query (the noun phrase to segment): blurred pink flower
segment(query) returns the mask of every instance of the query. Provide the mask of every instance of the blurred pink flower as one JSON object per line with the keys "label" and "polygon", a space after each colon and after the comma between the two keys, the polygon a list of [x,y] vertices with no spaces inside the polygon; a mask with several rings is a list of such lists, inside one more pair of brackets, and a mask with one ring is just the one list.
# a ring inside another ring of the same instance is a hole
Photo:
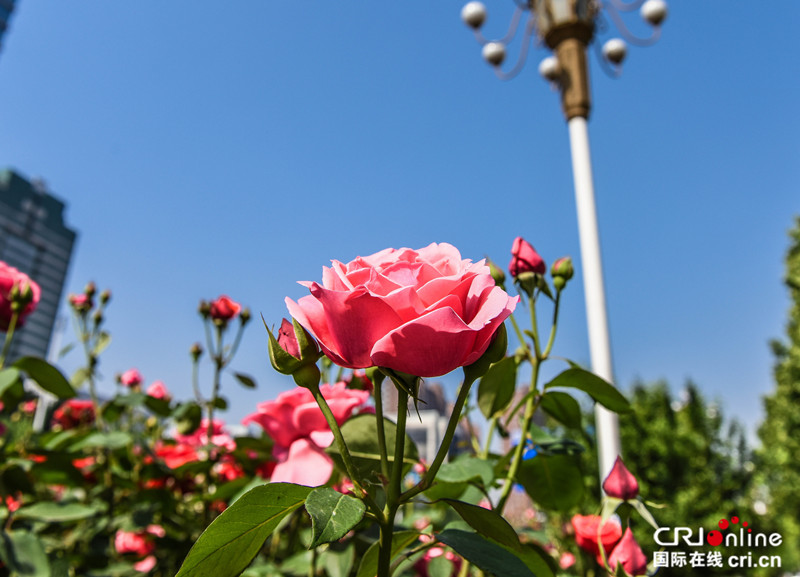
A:
{"label": "blurred pink flower", "polygon": [[162,399],[168,401],[171,399],[171,395],[162,381],[158,380],[153,382],[146,390],[146,394],[157,399]]}
{"label": "blurred pink flower", "polygon": [[0,331],[7,332],[13,314],[12,309],[12,302],[17,298],[24,297],[27,291],[28,295],[27,304],[20,310],[16,326],[21,327],[24,323],[26,317],[34,311],[40,299],[41,293],[39,285],[22,272],[0,260]]}
{"label": "blurred pink flower", "polygon": [[240,312],[242,308],[240,304],[234,301],[224,294],[210,303],[210,309],[209,313],[212,319],[218,320],[227,321],[237,316]]}
{"label": "blurred pink flower", "polygon": [[[327,481],[333,469],[333,462],[324,450],[333,440],[333,435],[311,392],[307,389],[299,387],[278,395],[275,400],[259,403],[256,412],[244,418],[242,424],[255,423],[261,426],[274,441],[273,457],[277,462],[271,478],[271,482],[289,482],[312,486],[319,486]],[[334,385],[321,385],[320,390],[330,406],[337,423],[341,424],[352,415],[356,408],[364,404],[370,396],[370,392],[349,389],[341,382]]]}
{"label": "blurred pink flower", "polygon": [[138,370],[134,368],[131,368],[120,375],[119,382],[123,385],[127,387],[136,387],[140,385],[143,381],[142,376]]}

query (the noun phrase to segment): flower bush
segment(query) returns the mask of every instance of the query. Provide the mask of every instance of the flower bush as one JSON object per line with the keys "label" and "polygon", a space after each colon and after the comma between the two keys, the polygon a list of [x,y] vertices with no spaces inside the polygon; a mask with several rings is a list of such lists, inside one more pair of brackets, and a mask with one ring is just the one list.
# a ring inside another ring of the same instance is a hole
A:
{"label": "flower bush", "polygon": [[[220,416],[229,403],[223,393],[233,384],[256,388],[255,380],[231,367],[251,312],[228,296],[201,302],[198,308],[207,342],[189,347],[193,399],[176,399],[162,381],[148,381],[136,368],[120,372],[114,394],[100,393],[100,359],[112,336],[104,329],[111,293],[88,285],[82,294],[68,296],[85,365],[68,379],[55,367],[32,357],[0,362],[0,425],[7,428],[0,443],[1,575],[268,576],[386,577],[499,575],[546,577],[561,572],[596,575],[598,570],[642,575],[648,563],[627,522],[632,510],[654,523],[639,497],[637,482],[620,461],[604,484],[607,494],[597,515],[584,515],[583,448],[569,432],[585,432],[576,391],[616,412],[628,411],[627,401],[607,382],[572,363],[545,384],[539,382],[541,364],[551,362],[562,296],[573,273],[570,259],[556,259],[548,282],[544,260],[521,238],[513,246],[511,273],[517,295],[508,294],[503,273],[492,262],[464,260],[453,246],[442,243],[419,249],[390,249],[323,269],[322,283],[304,283],[311,295],[285,301],[292,316],[265,336],[272,365],[297,385],[261,404],[243,420],[248,434],[234,435]],[[464,375],[432,459],[423,461],[406,425],[424,403],[427,379],[458,370]],[[23,282],[14,293],[2,359],[34,295]],[[53,408],[40,401],[32,414],[24,379],[29,378],[59,399]],[[540,336],[536,308],[549,308],[553,318],[545,339]],[[526,513],[513,527],[515,494],[527,498]],[[519,344],[514,354],[507,355],[507,320]],[[526,306],[531,324],[523,331],[514,314]],[[454,452],[457,431],[467,432],[468,445]],[[476,411],[487,421],[484,436],[475,432]],[[528,386],[516,384],[525,366],[531,370]],[[534,414],[546,415],[550,424],[543,429],[534,423]],[[561,530],[563,516],[572,515],[572,530]],[[396,399],[394,412],[387,413],[387,394]]]}

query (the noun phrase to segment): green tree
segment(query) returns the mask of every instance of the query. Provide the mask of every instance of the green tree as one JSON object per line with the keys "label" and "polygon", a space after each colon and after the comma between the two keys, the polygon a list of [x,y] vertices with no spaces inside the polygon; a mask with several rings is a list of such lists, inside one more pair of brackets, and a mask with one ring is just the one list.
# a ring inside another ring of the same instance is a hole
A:
{"label": "green tree", "polygon": [[791,303],[785,341],[772,341],[772,347],[776,360],[774,371],[776,387],[773,393],[764,398],[765,419],[758,432],[762,445],[758,453],[758,465],[759,477],[766,491],[767,515],[784,537],[781,554],[785,570],[797,570],[800,566],[800,551],[796,548],[800,540],[800,218],[796,218],[794,228],[789,231],[790,245],[786,258],[786,275],[784,283],[788,287]]}

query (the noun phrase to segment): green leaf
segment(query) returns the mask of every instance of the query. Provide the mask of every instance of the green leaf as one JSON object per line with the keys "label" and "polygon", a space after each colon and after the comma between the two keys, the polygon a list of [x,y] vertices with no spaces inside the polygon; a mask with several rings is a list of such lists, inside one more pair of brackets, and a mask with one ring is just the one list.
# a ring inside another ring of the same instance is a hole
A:
{"label": "green leaf", "polygon": [[465,559],[485,572],[498,577],[537,577],[518,556],[497,543],[478,534],[456,529],[447,529],[434,536],[441,542],[449,546]]}
{"label": "green leaf", "polygon": [[101,331],[98,336],[93,352],[94,356],[100,355],[111,342],[111,335],[105,331]]}
{"label": "green leaf", "polygon": [[120,395],[115,398],[114,402],[122,406],[134,407],[138,407],[143,405],[147,396],[141,392],[131,392],[124,395]]}
{"label": "green leaf", "polygon": [[13,366],[23,371],[43,389],[59,398],[71,398],[76,396],[76,392],[61,372],[55,367],[43,360],[35,357],[23,357],[14,362]]}
{"label": "green leaf", "polygon": [[460,456],[453,461],[443,464],[436,477],[436,481],[440,481],[448,483],[457,483],[473,481],[479,481],[485,487],[489,487],[494,480],[494,468],[492,462],[472,456]]}
{"label": "green leaf", "polygon": [[[374,473],[380,472],[380,450],[378,441],[376,415],[364,414],[351,418],[340,427],[347,446],[360,477],[367,479],[372,478]],[[417,459],[417,450],[412,440],[406,434],[404,457],[404,464],[410,467]],[[395,447],[396,429],[396,424],[385,418],[384,419],[385,440],[388,447]],[[339,453],[338,444],[334,442],[326,451],[332,458],[341,471],[346,471]],[[393,461],[393,454],[391,450],[388,457],[390,465]]]}
{"label": "green leaf", "polygon": [[155,414],[161,417],[166,417],[170,415],[171,411],[169,401],[157,398],[147,395],[145,399],[145,405]]}
{"label": "green leaf", "polygon": [[0,370],[0,396],[1,396],[16,383],[21,382],[21,379],[19,370],[13,367]]}
{"label": "green leaf", "polygon": [[566,393],[558,391],[547,391],[541,398],[540,407],[549,415],[567,427],[573,429],[582,429],[582,417],[580,405],[572,396]]}
{"label": "green leaf", "polygon": [[577,456],[570,454],[555,454],[549,455],[540,453],[533,458],[522,462],[517,475],[518,482],[522,484],[529,496],[537,503],[547,509],[553,509],[563,512],[568,512],[580,503],[584,495],[583,476]]}
{"label": "green leaf", "polygon": [[590,395],[594,400],[610,410],[619,413],[626,413],[631,411],[630,404],[622,394],[608,382],[596,375],[581,368],[573,367],[562,372],[551,381],[544,386],[545,390],[557,387],[575,388],[583,391]]}
{"label": "green leaf", "polygon": [[435,501],[447,498],[458,499],[463,495],[469,485],[465,482],[453,483],[442,482],[439,480],[437,474],[437,478],[432,486],[423,493],[429,501]]}
{"label": "green leaf", "polygon": [[0,557],[15,577],[51,577],[51,572],[46,553],[42,544],[35,534],[21,530],[6,532],[0,532]]}
{"label": "green leaf", "polygon": [[21,507],[16,514],[19,517],[54,523],[74,521],[91,517],[97,514],[99,510],[97,507],[89,506],[78,503],[46,502],[40,502],[32,505]]}
{"label": "green leaf", "polygon": [[113,450],[119,449],[130,445],[134,442],[131,435],[123,431],[111,431],[107,433],[97,432],[92,433],[69,447],[73,451],[79,451],[90,448],[105,448]]}
{"label": "green leaf", "polygon": [[[371,545],[362,558],[356,577],[375,577],[378,569],[379,543],[377,541]],[[418,540],[419,533],[415,531],[401,531],[393,534],[391,552],[392,559],[403,550]]]}
{"label": "green leaf", "polygon": [[507,357],[492,365],[480,381],[478,389],[478,405],[484,416],[488,419],[503,412],[511,403],[516,386],[517,363],[513,357]]}
{"label": "green leaf", "polygon": [[506,520],[499,514],[491,510],[478,506],[454,500],[445,499],[444,501],[454,509],[472,528],[486,537],[494,540],[507,547],[514,548],[520,547],[520,543],[516,532]]}
{"label": "green leaf", "polygon": [[226,410],[228,406],[228,402],[225,398],[221,396],[217,396],[214,400],[213,402],[214,408],[222,410]]}
{"label": "green leaf", "polygon": [[74,372],[70,379],[71,385],[75,388],[79,388],[89,377],[90,373],[88,369],[84,367],[81,367]]}
{"label": "green leaf", "polygon": [[176,422],[176,426],[179,434],[186,435],[193,433],[200,425],[202,418],[202,409],[197,403],[191,402],[187,402],[180,405],[173,411],[172,415]]}
{"label": "green leaf", "polygon": [[427,562],[426,570],[428,577],[452,577],[454,566],[453,562],[443,555],[432,558]]}
{"label": "green leaf", "polygon": [[254,488],[230,506],[203,532],[186,557],[176,577],[236,577],[247,567],[258,552],[267,538],[283,519],[302,505],[313,488],[287,483],[271,483]]}
{"label": "green leaf", "polygon": [[353,567],[355,559],[355,547],[351,541],[344,546],[340,543],[331,544],[325,553],[325,560],[324,564],[328,577],[348,577]]}
{"label": "green leaf", "polygon": [[257,387],[256,383],[253,378],[245,374],[241,373],[234,373],[235,378],[239,381],[240,384],[247,388],[251,388],[255,389]]}
{"label": "green leaf", "polygon": [[314,548],[324,543],[335,541],[341,538],[363,519],[366,508],[364,502],[359,499],[341,493],[331,488],[324,487],[313,490],[307,497],[305,507],[311,518],[313,537],[309,548]]}

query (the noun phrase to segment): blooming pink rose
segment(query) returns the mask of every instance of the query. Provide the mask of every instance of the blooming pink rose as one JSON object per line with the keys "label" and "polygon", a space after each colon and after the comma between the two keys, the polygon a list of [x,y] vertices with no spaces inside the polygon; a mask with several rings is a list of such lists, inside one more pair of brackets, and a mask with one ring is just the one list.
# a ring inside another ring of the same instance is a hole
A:
{"label": "blooming pink rose", "polygon": [[120,375],[119,380],[121,384],[127,387],[135,387],[139,386],[143,382],[143,378],[139,371],[135,368],[131,368]]}
{"label": "blooming pink rose", "polygon": [[[257,407],[257,412],[244,418],[243,425],[252,422],[260,425],[274,441],[273,456],[277,462],[271,477],[272,482],[289,482],[313,486],[321,485],[327,481],[333,469],[333,462],[323,450],[333,441],[333,435],[311,392],[307,389],[299,387],[278,395],[275,400],[260,403]],[[330,406],[337,423],[341,424],[352,415],[355,409],[365,403],[370,396],[368,391],[348,389],[344,382],[333,385],[321,385],[320,391]]]}
{"label": "blooming pink rose", "polygon": [[79,426],[93,423],[95,418],[94,406],[91,400],[71,399],[61,404],[53,413],[53,421],[64,429],[71,429]]}
{"label": "blooming pink rose", "polygon": [[636,479],[625,466],[620,456],[618,456],[611,471],[603,483],[602,488],[608,496],[626,500],[634,499],[638,496],[639,490],[639,486]]}
{"label": "blooming pink rose", "polygon": [[168,401],[171,399],[171,395],[162,381],[155,381],[146,389],[146,394],[157,399],[163,399]]}
{"label": "blooming pink rose", "polygon": [[512,247],[512,259],[509,265],[509,271],[515,279],[519,274],[526,272],[532,272],[538,274],[544,274],[546,271],[546,265],[544,261],[531,244],[526,241],[521,237],[517,237],[514,241]]}
{"label": "blooming pink rose", "polygon": [[209,444],[224,448],[228,451],[233,451],[236,447],[234,439],[229,435],[225,429],[225,424],[222,420],[215,419],[210,429],[208,419],[203,419],[199,427],[191,435],[175,435],[176,441],[180,444],[185,444],[189,446],[198,448]]}
{"label": "blooming pink rose", "polygon": [[315,282],[302,282],[312,293],[295,302],[287,298],[286,303],[290,312],[319,342],[326,355],[339,365],[350,368],[365,368],[377,365],[423,377],[439,376],[478,360],[488,347],[496,331],[513,310],[518,300],[496,286],[484,261],[476,263],[463,259],[456,248],[446,243],[434,244],[421,249],[387,249],[366,257],[359,257],[347,264],[332,260],[331,268],[323,267],[322,285]]}
{"label": "blooming pink rose", "polygon": [[622,538],[613,551],[608,561],[609,565],[612,570],[616,571],[617,565],[621,563],[626,573],[631,576],[644,575],[647,573],[647,558],[636,541],[630,528],[627,528]]}
{"label": "blooming pink rose", "polygon": [[137,532],[118,530],[115,536],[115,548],[117,552],[121,554],[132,553],[141,556],[147,556],[155,550],[155,545],[151,540],[147,538],[147,533],[143,531]]}
{"label": "blooming pink rose", "polygon": [[34,311],[40,299],[41,293],[39,285],[22,272],[0,260],[0,331],[7,331],[13,315],[12,308],[13,292],[23,294],[30,290],[30,299],[27,303],[19,312],[16,327],[22,327],[26,317]]}
{"label": "blooming pink rose", "polygon": [[199,456],[194,447],[186,443],[168,444],[162,442],[158,442],[155,447],[155,454],[162,459],[167,466],[172,469],[176,469],[187,463],[199,460]]}
{"label": "blooming pink rose", "polygon": [[242,308],[240,304],[235,302],[226,295],[222,295],[210,303],[210,315],[212,319],[218,320],[227,321],[237,316],[240,312]]}
{"label": "blooming pink rose", "polygon": [[610,520],[604,523],[600,532],[600,538],[598,541],[598,527],[603,519],[598,515],[574,515],[571,520],[575,533],[576,544],[586,551],[595,555],[598,563],[602,565],[602,558],[600,554],[599,541],[602,542],[603,548],[607,555],[622,536],[622,531],[620,525]]}

